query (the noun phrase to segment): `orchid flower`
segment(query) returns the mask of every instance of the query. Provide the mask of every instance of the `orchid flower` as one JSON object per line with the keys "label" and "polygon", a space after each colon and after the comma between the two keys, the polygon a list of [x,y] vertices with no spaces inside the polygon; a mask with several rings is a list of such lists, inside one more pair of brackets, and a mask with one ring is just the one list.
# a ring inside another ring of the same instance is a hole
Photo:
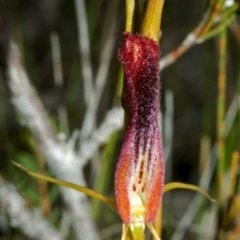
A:
{"label": "orchid flower", "polygon": [[164,164],[162,143],[158,120],[160,83],[159,78],[159,67],[160,51],[158,43],[159,37],[161,14],[164,0],[149,0],[149,1],[142,27],[141,34],[131,34],[135,3],[134,0],[127,0],[127,8],[126,31],[123,35],[123,43],[118,52],[118,56],[124,71],[124,82],[126,93],[126,107],[125,111],[129,116],[127,123],[125,136],[118,162],[115,177],[115,194],[116,200],[109,198],[97,193],[90,189],[67,182],[62,181],[29,171],[19,164],[13,163],[18,167],[33,177],[54,183],[80,191],[105,203],[117,210],[123,222],[122,240],[128,239],[139,240],[144,240],[144,234],[146,224],[155,238],[161,240],[152,225],[155,219],[164,192],[177,188],[183,188],[197,191],[203,193],[208,199],[212,200],[206,192],[199,187],[187,184],[179,183],[171,183],[164,185]]}
{"label": "orchid flower", "polygon": [[132,232],[136,235],[143,234],[145,223],[150,223],[154,221],[160,201],[162,196],[164,183],[164,166],[162,146],[158,121],[159,97],[159,47],[154,41],[141,35],[125,34],[123,44],[119,51],[119,56],[120,60],[123,65],[127,95],[127,101],[129,104],[129,120],[117,167],[115,178],[115,194],[117,203],[118,211],[125,225],[130,227]]}

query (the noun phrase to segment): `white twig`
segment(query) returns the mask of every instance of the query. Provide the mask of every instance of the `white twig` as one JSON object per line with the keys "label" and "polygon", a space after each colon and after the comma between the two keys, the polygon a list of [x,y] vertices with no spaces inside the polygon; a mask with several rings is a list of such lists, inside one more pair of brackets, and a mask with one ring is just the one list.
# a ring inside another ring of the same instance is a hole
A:
{"label": "white twig", "polygon": [[167,90],[165,95],[166,109],[166,111],[164,115],[164,124],[163,133],[164,139],[163,137],[164,143],[164,152],[165,164],[168,170],[166,173],[166,179],[168,182],[171,178],[172,166],[172,160],[171,162],[173,147],[173,136],[174,116],[174,106],[173,95],[172,91]]}
{"label": "white twig", "polygon": [[109,68],[110,64],[110,60],[113,53],[113,49],[115,41],[115,35],[114,33],[116,25],[116,21],[113,22],[109,25],[110,31],[107,38],[106,43],[101,54],[100,61],[100,65],[97,74],[95,87],[94,92],[91,96],[89,104],[85,115],[84,118],[81,130],[81,134],[80,143],[87,138],[92,130],[94,121],[96,116],[96,112],[102,95],[104,85],[106,81]]}
{"label": "white twig", "polygon": [[[52,33],[51,36],[51,40],[52,54],[53,62],[54,78],[55,86],[60,89],[61,88],[63,87],[63,76],[61,60],[61,52],[59,40],[57,33]],[[58,108],[58,115],[59,123],[61,127],[62,132],[69,136],[69,128],[67,112],[63,104],[61,103]]]}
{"label": "white twig", "polygon": [[[68,144],[58,141],[55,133],[51,125],[46,112],[40,100],[38,95],[33,87],[30,83],[26,74],[22,66],[17,48],[14,43],[11,42],[8,60],[8,84],[12,93],[12,101],[14,106],[21,114],[23,119],[35,138],[39,147],[49,166],[55,174],[57,178],[84,186],[85,182],[82,170],[83,166],[73,148],[69,148]],[[72,220],[73,228],[77,239],[82,239],[95,240],[99,239],[96,230],[90,217],[90,213],[88,203],[86,196],[71,189],[61,188],[61,191]]]}
{"label": "white twig", "polygon": [[[179,46],[174,50],[169,53],[160,60],[160,70],[162,70],[172,64],[189,49],[196,44],[199,44],[218,33],[219,29],[221,28],[211,28],[208,32],[203,35],[201,31],[205,28],[204,27],[208,22],[209,18],[211,18],[211,10],[209,7],[209,10],[205,13],[203,18],[202,20],[194,30],[188,34]],[[222,21],[222,18],[218,15],[214,17],[216,18],[214,24],[218,23]],[[225,27],[231,23],[234,19],[234,15],[228,17],[232,20],[226,25],[222,27]]]}
{"label": "white twig", "polygon": [[160,61],[160,70],[163,70],[164,69],[175,62],[176,60],[171,54],[167,54],[167,55],[163,57]]}
{"label": "white twig", "polygon": [[81,67],[83,76],[84,90],[85,103],[88,103],[93,92],[93,75],[90,57],[90,49],[89,42],[90,44],[88,29],[88,25],[87,21],[86,10],[84,0],[75,0],[75,5],[77,18],[78,32],[79,46],[81,61]]}
{"label": "white twig", "polygon": [[92,133],[89,139],[83,142],[80,148],[79,153],[80,157],[82,158],[81,162],[85,162],[92,157],[93,157],[94,153],[99,147],[99,146],[107,141],[112,133],[122,128],[123,126],[123,122],[124,116],[123,109],[119,107],[115,107],[107,113],[107,115],[105,119],[98,129]]}
{"label": "white twig", "polygon": [[53,62],[54,76],[54,80],[55,84],[57,87],[61,87],[63,84],[63,75],[62,71],[61,56],[61,51],[60,47],[59,38],[57,33],[52,33],[50,37],[51,39],[52,56]]}
{"label": "white twig", "polygon": [[164,69],[175,62],[178,58],[180,56],[194,45],[197,43],[197,39],[198,39],[195,33],[194,32],[190,32],[192,33],[189,33],[179,46],[179,47],[175,48],[177,49],[164,56],[160,61],[160,70],[162,70]]}
{"label": "white twig", "polygon": [[51,226],[45,218],[41,214],[39,210],[35,209],[31,210],[27,208],[25,200],[20,196],[15,187],[11,184],[2,179],[0,175],[0,207],[5,210],[10,218],[10,223],[12,227],[19,228],[27,236],[33,239],[42,240],[50,239],[53,240],[63,240],[64,236]]}

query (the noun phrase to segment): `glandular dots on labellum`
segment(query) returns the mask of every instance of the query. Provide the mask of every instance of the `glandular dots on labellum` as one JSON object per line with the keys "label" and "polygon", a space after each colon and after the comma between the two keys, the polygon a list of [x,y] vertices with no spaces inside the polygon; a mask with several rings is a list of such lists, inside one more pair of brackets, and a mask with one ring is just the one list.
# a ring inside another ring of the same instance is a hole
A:
{"label": "glandular dots on labellum", "polygon": [[117,166],[115,178],[115,192],[118,210],[123,222],[131,228],[140,228],[144,229],[145,223],[150,223],[154,221],[163,192],[164,178],[164,166],[162,146],[159,128],[158,118],[159,104],[159,90],[160,86],[159,79],[159,64],[160,52],[158,44],[154,41],[144,36],[125,33],[123,43],[118,53],[119,58],[124,70],[124,78],[127,96],[127,100],[129,111],[129,118],[126,133]]}

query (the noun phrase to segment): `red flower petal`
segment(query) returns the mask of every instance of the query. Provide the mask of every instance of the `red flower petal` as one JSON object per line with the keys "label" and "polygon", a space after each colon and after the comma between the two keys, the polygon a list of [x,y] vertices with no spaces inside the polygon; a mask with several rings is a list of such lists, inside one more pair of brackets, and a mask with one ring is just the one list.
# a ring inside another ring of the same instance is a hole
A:
{"label": "red flower petal", "polygon": [[[117,166],[115,178],[115,193],[119,213],[124,223],[129,224],[133,222],[153,222],[162,196],[164,180],[164,166],[162,146],[158,123],[159,95],[159,59],[160,53],[158,45],[152,40],[139,35],[125,34],[123,44],[119,51],[119,57],[124,69],[125,82],[127,95],[127,101],[130,113],[128,126]],[[138,217],[143,216],[143,220]],[[141,209],[145,208],[145,212]]]}

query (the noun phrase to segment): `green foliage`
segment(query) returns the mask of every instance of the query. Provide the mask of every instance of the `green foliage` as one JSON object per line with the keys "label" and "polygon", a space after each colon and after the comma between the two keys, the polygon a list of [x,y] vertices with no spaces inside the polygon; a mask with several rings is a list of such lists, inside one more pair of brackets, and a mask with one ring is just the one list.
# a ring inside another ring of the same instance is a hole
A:
{"label": "green foliage", "polygon": [[[171,148],[171,157],[167,159],[166,170],[173,172],[171,180],[196,184],[203,175],[205,170],[210,172],[215,162],[219,163],[216,156],[209,157],[212,152],[217,141],[216,106],[217,77],[219,58],[217,54],[219,48],[216,44],[219,32],[227,27],[227,52],[225,57],[227,74],[225,93],[226,97],[225,103],[226,109],[222,120],[226,121],[234,96],[238,96],[238,101],[233,120],[224,123],[230,130],[224,138],[225,148],[225,155],[223,161],[223,186],[231,186],[232,192],[231,197],[224,193],[220,204],[216,203],[214,209],[208,202],[202,202],[194,207],[197,213],[190,223],[188,227],[184,227],[182,239],[196,240],[205,239],[206,227],[206,222],[215,226],[212,239],[221,233],[221,239],[230,239],[239,227],[239,196],[240,192],[239,171],[233,172],[239,168],[239,162],[232,168],[233,154],[240,151],[240,112],[239,108],[240,76],[234,69],[239,67],[239,44],[236,36],[239,35],[239,29],[234,31],[234,22],[239,28],[239,16],[235,11],[240,7],[236,4],[232,7],[220,11],[215,14],[214,5],[207,5],[218,3],[223,7],[223,1],[200,1],[184,0],[172,1],[168,0],[165,4],[163,14],[161,44],[161,54],[162,58],[177,47],[193,26],[197,26],[202,20],[203,14],[210,9],[209,14],[214,13],[199,40],[199,45],[194,47],[181,58],[177,57],[175,65],[161,71],[161,102],[163,116],[168,113],[168,108],[165,104],[165,90],[173,91],[174,98],[173,141]],[[65,107],[68,114],[70,132],[80,127],[87,107],[84,100],[84,91],[82,73],[82,57],[79,53],[78,41],[82,36],[78,35],[75,7],[72,1],[64,1],[51,8],[50,1],[6,1],[8,5],[9,32],[11,32],[20,49],[28,75],[44,103],[56,132],[62,132],[57,112],[60,104]],[[10,159],[17,162],[35,173],[40,173],[54,177],[52,173],[45,164],[34,139],[27,129],[21,115],[10,106],[11,97],[7,92],[1,75],[0,94],[0,134],[1,174],[15,185],[30,207],[41,208],[42,197],[39,190],[39,181],[18,170],[9,163]],[[115,46],[110,63],[110,67],[95,122],[97,128],[112,105],[118,105],[121,97],[122,81],[122,73],[117,58],[117,49],[121,42],[121,37],[124,27],[124,17],[125,2],[109,0],[85,0],[89,35],[90,55],[94,76],[96,76],[100,60],[100,56],[108,36],[110,23],[117,21],[117,26],[113,32],[112,38],[115,42]],[[108,143],[100,147],[97,159],[100,169],[95,179],[94,190],[107,196],[113,196],[114,174],[117,157],[124,132],[120,131],[111,135]],[[93,199],[91,203],[93,219],[106,240],[119,239],[121,230],[119,216],[110,208]],[[188,197],[183,190],[178,192],[176,199],[163,214],[163,239],[170,239],[176,232],[176,228],[182,221],[181,217],[175,219],[183,205],[181,201]],[[57,32],[61,45],[64,85],[59,88],[54,85],[50,39],[51,32]],[[47,196],[51,208],[47,219],[59,228],[64,210],[58,185],[52,184],[47,184]],[[140,31],[146,1],[137,0],[134,30]],[[207,175],[211,180],[207,187],[211,196],[216,197],[219,184],[216,167],[213,175]],[[203,137],[207,137],[207,147],[203,148],[205,152],[200,151]],[[89,175],[96,170],[93,164],[85,173]],[[75,239],[70,229],[68,238]],[[163,200],[163,207],[168,206],[169,202]],[[203,155],[203,164],[199,164],[199,159]],[[209,215],[209,212],[214,213],[213,221]],[[216,23],[219,17],[224,20]],[[40,170],[44,165],[45,171]],[[168,164],[172,159],[172,165]]]}

